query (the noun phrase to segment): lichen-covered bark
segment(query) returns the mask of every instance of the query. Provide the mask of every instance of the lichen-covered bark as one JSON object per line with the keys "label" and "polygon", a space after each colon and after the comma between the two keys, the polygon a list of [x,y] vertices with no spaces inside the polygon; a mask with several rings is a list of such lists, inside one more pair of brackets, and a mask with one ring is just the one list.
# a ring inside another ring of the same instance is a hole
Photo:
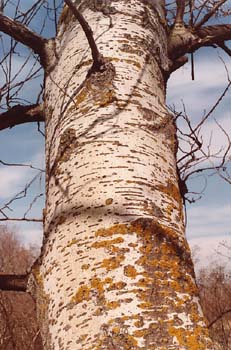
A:
{"label": "lichen-covered bark", "polygon": [[81,9],[85,18],[92,27],[97,44],[107,63],[103,71],[87,75],[92,63],[89,47],[80,27],[68,10],[64,9],[56,41],[57,65],[46,79],[45,102],[46,106],[47,196],[44,227],[45,231],[43,250],[39,261],[33,270],[34,293],[38,301],[38,311],[46,349],[104,350],[173,349],[212,349],[199,304],[189,249],[184,237],[182,200],[179,192],[175,158],[176,154],[175,125],[165,106],[165,74],[169,68],[166,26],[163,9],[164,1],[119,0],[109,1],[107,8],[100,6],[98,1],[82,1]]}

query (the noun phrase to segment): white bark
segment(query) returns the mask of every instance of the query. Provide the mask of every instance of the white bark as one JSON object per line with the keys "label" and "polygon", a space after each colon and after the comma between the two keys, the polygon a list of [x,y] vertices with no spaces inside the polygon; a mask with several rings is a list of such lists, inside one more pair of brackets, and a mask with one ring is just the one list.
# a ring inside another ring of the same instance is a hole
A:
{"label": "white bark", "polygon": [[[89,48],[81,28],[71,16],[64,17],[56,41],[57,52],[59,59],[57,65],[47,78],[45,99],[47,120],[46,126],[47,176],[47,203],[45,217],[45,238],[41,259],[33,270],[36,297],[46,349],[64,350],[131,349],[212,349],[199,305],[189,250],[185,241],[181,197],[179,192],[175,158],[176,153],[175,126],[165,106],[165,88],[164,73],[169,67],[165,21],[160,7],[145,4],[140,0],[110,2],[114,9],[113,14],[107,16],[86,6],[82,13],[91,26],[99,49],[108,62],[108,70],[86,77],[92,62]],[[111,15],[113,26],[109,28]]]}

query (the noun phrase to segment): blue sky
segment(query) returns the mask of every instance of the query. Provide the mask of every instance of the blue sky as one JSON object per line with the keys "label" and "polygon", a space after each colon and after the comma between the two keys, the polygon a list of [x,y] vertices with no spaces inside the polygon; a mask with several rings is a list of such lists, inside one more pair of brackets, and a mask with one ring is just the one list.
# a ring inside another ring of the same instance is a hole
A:
{"label": "blue sky", "polygon": [[[193,204],[187,204],[187,219],[188,223],[186,232],[191,246],[197,245],[201,248],[198,254],[202,264],[207,264],[215,257],[214,255],[219,243],[224,240],[231,244],[231,185],[226,182],[216,175],[204,177],[205,176],[194,177],[188,184],[188,189],[199,193],[206,183],[206,188],[200,200]],[[172,74],[168,86],[168,104],[174,104],[177,110],[182,111],[182,99],[189,115],[194,126],[201,118],[205,110],[210,110],[216,100],[222,93],[228,82],[226,68],[231,75],[231,65],[230,58],[219,50],[206,48],[198,51],[195,55],[195,81],[191,81],[191,65],[189,63],[176,72]],[[211,149],[225,148],[227,144],[227,140],[222,132],[217,126],[214,119],[220,123],[229,135],[231,135],[231,89],[223,99],[221,103],[206,123],[202,129],[203,138],[205,145],[208,144],[212,132],[212,140]],[[223,60],[225,61],[226,69],[224,65]]]}
{"label": "blue sky", "polygon": [[[224,240],[231,244],[231,188],[229,184],[216,175],[207,177],[196,177],[189,182],[189,189],[199,193],[207,181],[207,186],[200,200],[193,204],[187,205],[187,236],[192,247],[198,245],[201,249],[197,251],[202,265],[209,262],[219,243]],[[171,75],[168,86],[168,105],[174,105],[178,111],[182,110],[182,99],[193,123],[197,123],[201,119],[204,109],[208,111],[227,85],[227,73],[222,60],[226,61],[226,67],[231,76],[231,65],[230,58],[220,51],[208,48],[199,50],[195,55],[195,81],[191,80],[190,63]],[[36,124],[18,126],[0,133],[0,160],[7,162],[28,163],[40,168],[44,167],[44,138],[37,130]],[[214,118],[223,126],[227,133],[231,134],[231,111],[230,107],[231,97],[231,88],[202,130],[204,143],[208,143],[212,134],[211,150],[215,150],[226,146],[226,140],[223,134],[216,124]],[[0,165],[0,207],[21,189],[37,172],[26,167],[7,167]],[[42,236],[42,225],[34,223],[21,223],[12,224],[18,228],[18,234],[25,244],[41,244]],[[43,192],[44,180],[37,180],[33,186],[26,200],[18,200],[13,207],[14,211],[8,215],[20,216],[24,214],[36,194]],[[41,78],[31,84],[27,84],[22,96],[32,100],[36,94]],[[30,217],[41,217],[41,211],[44,204],[44,197],[41,197],[34,205]],[[20,58],[15,57],[14,66],[20,65]],[[38,21],[34,21],[33,27],[38,29]]]}

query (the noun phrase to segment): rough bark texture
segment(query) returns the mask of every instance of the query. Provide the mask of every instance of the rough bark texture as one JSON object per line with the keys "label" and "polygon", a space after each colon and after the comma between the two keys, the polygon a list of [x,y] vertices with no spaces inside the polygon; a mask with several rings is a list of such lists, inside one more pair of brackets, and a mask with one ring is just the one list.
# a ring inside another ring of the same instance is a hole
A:
{"label": "rough bark texture", "polygon": [[45,103],[46,107],[47,200],[45,216],[45,235],[43,249],[40,259],[34,267],[30,278],[31,290],[37,299],[38,313],[46,349],[104,350],[173,349],[195,350],[213,349],[198,301],[198,296],[189,249],[185,240],[181,197],[179,192],[176,168],[176,131],[172,118],[165,106],[165,74],[171,63],[168,57],[167,33],[162,1],[121,0],[108,1],[101,7],[98,2],[88,0],[81,5],[81,11],[92,28],[99,49],[108,63],[104,71],[88,74],[92,61],[88,44],[81,28],[68,10],[64,8],[56,41],[58,61],[56,66],[46,79]]}

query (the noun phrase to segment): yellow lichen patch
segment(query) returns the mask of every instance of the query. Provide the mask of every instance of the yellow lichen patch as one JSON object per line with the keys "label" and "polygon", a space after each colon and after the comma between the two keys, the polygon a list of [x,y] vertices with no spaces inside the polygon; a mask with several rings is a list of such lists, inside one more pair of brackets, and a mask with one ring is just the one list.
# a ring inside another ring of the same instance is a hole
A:
{"label": "yellow lichen patch", "polygon": [[148,329],[140,329],[142,330],[137,330],[133,332],[133,336],[138,337],[143,337],[149,334],[150,332],[150,330]]}
{"label": "yellow lichen patch", "polygon": [[128,229],[127,225],[122,224],[119,224],[115,225],[106,229],[100,229],[96,231],[95,236],[98,237],[109,237],[115,234],[126,234],[128,233]]}
{"label": "yellow lichen patch", "polygon": [[124,275],[131,278],[135,278],[136,277],[138,273],[136,269],[136,268],[131,265],[128,265],[124,267]]}
{"label": "yellow lichen patch", "polygon": [[142,309],[148,309],[153,308],[153,304],[150,302],[146,302],[138,304],[138,308],[139,307]]}
{"label": "yellow lichen patch", "polygon": [[120,281],[119,282],[111,283],[107,289],[107,291],[116,290],[121,290],[125,288],[127,284],[127,283]]}
{"label": "yellow lichen patch", "polygon": [[115,334],[113,339],[115,344],[118,344],[118,347],[125,350],[130,350],[135,348],[133,347],[137,347],[138,343],[136,339],[131,335],[127,334],[123,332],[122,332],[117,335]]}
{"label": "yellow lichen patch", "polygon": [[124,241],[125,240],[121,237],[117,237],[117,238],[110,240],[105,240],[96,242],[92,244],[92,247],[95,248],[108,248],[115,244],[123,243]]}
{"label": "yellow lichen patch", "polygon": [[134,322],[134,326],[138,328],[143,327],[144,324],[143,319],[141,319],[139,320]]}
{"label": "yellow lichen patch", "polygon": [[100,279],[96,277],[94,278],[92,278],[90,282],[91,282],[91,286],[92,288],[97,290],[98,294],[98,296],[103,296],[104,292],[104,282]]}
{"label": "yellow lichen patch", "polygon": [[85,285],[81,286],[80,286],[76,293],[72,298],[72,302],[79,303],[83,302],[81,301],[86,301],[90,299],[90,291],[89,287],[88,287]]}
{"label": "yellow lichen patch", "polygon": [[120,327],[117,326],[112,328],[112,332],[116,334],[120,333]]}
{"label": "yellow lichen patch", "polygon": [[139,249],[140,252],[143,253],[147,253],[147,254],[151,252],[153,248],[153,244],[151,243],[147,243],[146,245],[140,248]]}
{"label": "yellow lichen patch", "polygon": [[142,278],[137,281],[139,282],[136,282],[136,286],[139,287],[147,287],[151,285],[152,283],[153,285],[153,278],[145,277],[146,278]]}
{"label": "yellow lichen patch", "polygon": [[120,255],[118,255],[118,256],[107,259],[104,259],[101,264],[101,267],[106,269],[108,271],[118,268],[121,264],[121,263],[125,258],[124,256]]}
{"label": "yellow lichen patch", "polygon": [[111,284],[113,281],[114,280],[110,277],[106,277],[104,281],[104,284]]}
{"label": "yellow lichen patch", "polygon": [[186,296],[181,297],[183,298],[176,298],[174,301],[175,304],[177,308],[180,307],[182,307],[182,305],[185,305],[187,301],[191,300],[190,299],[190,296],[186,295]]}
{"label": "yellow lichen patch", "polygon": [[179,327],[179,328],[173,326],[169,327],[168,331],[171,336],[176,337],[180,347],[184,346],[186,349],[195,350],[199,350],[197,349],[203,350],[207,349],[209,346],[210,341],[208,337],[208,331],[202,327],[197,325],[196,324],[195,328],[189,330],[184,328]]}
{"label": "yellow lichen patch", "polygon": [[115,309],[120,306],[120,302],[118,301],[112,301],[110,303],[109,301],[106,305],[106,308],[110,310]]}
{"label": "yellow lichen patch", "polygon": [[155,271],[154,273],[157,278],[161,280],[162,279],[164,279],[165,275],[163,271]]}
{"label": "yellow lichen patch", "polygon": [[107,200],[106,198],[105,204],[107,205],[111,205],[113,203],[113,199],[112,198],[108,198]]}

